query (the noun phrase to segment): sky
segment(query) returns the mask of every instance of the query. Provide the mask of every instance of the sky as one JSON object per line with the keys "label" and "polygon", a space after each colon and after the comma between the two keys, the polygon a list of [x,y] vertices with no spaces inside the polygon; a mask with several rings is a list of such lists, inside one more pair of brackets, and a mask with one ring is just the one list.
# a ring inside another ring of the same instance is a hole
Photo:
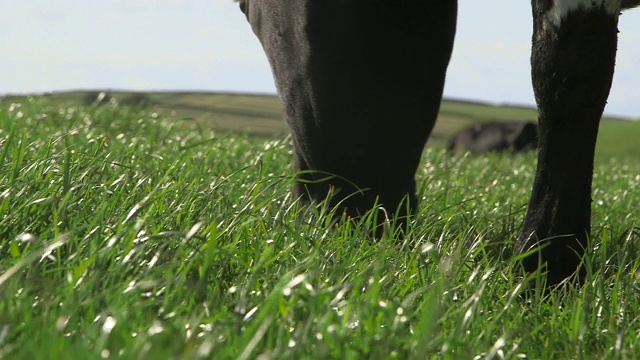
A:
{"label": "sky", "polygon": [[[236,3],[227,0],[0,0],[0,94],[30,93],[80,89],[165,90],[189,90],[276,93],[266,57]],[[504,103],[530,105],[534,104],[529,65],[532,24],[529,2],[520,0],[459,0],[458,32],[445,88],[445,97],[485,101],[498,104]],[[621,15],[616,74],[605,113],[640,119],[640,8]]]}

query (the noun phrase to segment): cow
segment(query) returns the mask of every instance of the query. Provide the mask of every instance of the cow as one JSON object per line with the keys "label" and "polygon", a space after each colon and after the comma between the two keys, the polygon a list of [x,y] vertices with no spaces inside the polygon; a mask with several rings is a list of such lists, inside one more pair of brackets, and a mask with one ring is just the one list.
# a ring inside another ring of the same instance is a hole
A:
{"label": "cow", "polygon": [[[240,0],[240,5],[268,58],[283,107],[284,117],[292,133],[298,181],[294,188],[298,196],[309,201],[321,201],[329,196],[349,214],[357,216],[377,205],[400,217],[410,217],[416,206],[415,175],[426,140],[433,128],[441,101],[446,72],[453,47],[457,16],[457,0]],[[612,82],[616,52],[619,15],[622,9],[637,6],[640,0],[532,0],[533,28],[531,59],[531,71],[539,124],[538,159],[534,183],[522,229],[515,243],[515,253],[525,255],[521,264],[526,272],[545,271],[548,287],[576,273],[580,281],[585,272],[580,263],[588,245],[594,151],[599,124]]]}
{"label": "cow", "polygon": [[535,122],[527,121],[493,121],[485,123],[480,123],[463,129],[455,133],[449,140],[447,146],[447,150],[451,152],[468,152],[475,153],[498,152],[520,152],[530,150],[537,148],[538,134],[538,127]]}

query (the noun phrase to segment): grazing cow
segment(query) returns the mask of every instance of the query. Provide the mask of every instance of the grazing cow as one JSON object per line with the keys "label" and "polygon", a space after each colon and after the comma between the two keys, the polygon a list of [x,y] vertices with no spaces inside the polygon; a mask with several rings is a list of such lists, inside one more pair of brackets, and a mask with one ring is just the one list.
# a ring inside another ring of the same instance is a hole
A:
{"label": "grazing cow", "polygon": [[324,200],[330,192],[334,193],[333,204],[340,202],[349,215],[357,216],[377,204],[383,205],[389,215],[408,216],[416,203],[414,175],[418,167],[424,145],[433,127],[439,108],[456,25],[457,1],[327,0],[243,0],[240,4],[268,57],[283,106],[285,120],[292,133],[297,169],[302,171],[296,190],[297,194],[312,200]]}
{"label": "grazing cow", "polygon": [[538,133],[538,127],[536,123],[523,121],[493,121],[487,123],[477,124],[461,130],[454,134],[450,139],[447,147],[448,151],[459,152],[483,153],[490,152],[503,152],[507,151],[518,152],[529,150],[537,149]]}
{"label": "grazing cow", "polygon": [[[296,193],[310,200],[322,200],[332,193],[348,213],[356,215],[379,203],[390,213],[409,215],[416,202],[414,177],[425,142],[433,127],[439,107],[456,28],[457,0],[241,0],[240,5],[268,57],[283,106],[285,119],[292,132],[297,169],[301,171]],[[576,271],[586,248],[590,225],[591,186],[594,151],[599,122],[607,99],[613,75],[617,41],[617,24],[621,9],[638,5],[640,0],[532,0],[534,30],[531,60],[534,91],[539,110],[538,164],[531,198],[521,234],[516,242],[516,251],[521,253],[545,244],[541,250],[523,260],[525,271],[536,271],[541,263],[546,268],[548,284],[556,284]]]}

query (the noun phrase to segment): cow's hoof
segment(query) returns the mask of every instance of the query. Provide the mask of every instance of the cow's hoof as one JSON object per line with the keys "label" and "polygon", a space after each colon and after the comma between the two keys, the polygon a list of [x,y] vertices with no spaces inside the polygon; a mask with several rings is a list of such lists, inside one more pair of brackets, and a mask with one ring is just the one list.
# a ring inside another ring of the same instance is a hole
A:
{"label": "cow's hoof", "polygon": [[582,260],[585,253],[585,249],[581,241],[572,235],[558,236],[538,240],[534,233],[527,235],[521,235],[516,244],[515,253],[519,255],[524,255],[521,261],[523,269],[526,275],[533,275],[532,278],[537,274],[544,276],[547,290],[561,284],[564,280],[575,281],[579,284],[583,284],[586,273]]}

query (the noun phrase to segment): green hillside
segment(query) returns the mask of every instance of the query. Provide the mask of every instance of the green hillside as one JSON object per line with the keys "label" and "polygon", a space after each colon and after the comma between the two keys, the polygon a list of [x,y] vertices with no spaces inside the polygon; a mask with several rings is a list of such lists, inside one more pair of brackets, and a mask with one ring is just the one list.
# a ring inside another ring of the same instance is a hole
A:
{"label": "green hillside", "polygon": [[[110,91],[108,96],[121,103],[140,104],[151,107],[162,115],[179,119],[191,119],[203,125],[224,131],[247,133],[253,135],[269,136],[287,133],[287,129],[282,119],[281,108],[278,98],[274,95],[193,92],[159,92],[139,93],[119,91]],[[493,120],[536,120],[537,116],[534,108],[523,106],[503,105],[457,100],[444,100],[435,128],[428,144],[439,146],[456,131],[475,123]],[[640,157],[640,123],[619,118],[605,117],[600,126],[600,134],[597,149],[597,156]],[[60,105],[91,105],[99,91],[72,91],[41,95],[45,98]],[[4,101],[11,101],[12,97],[6,97]]]}

